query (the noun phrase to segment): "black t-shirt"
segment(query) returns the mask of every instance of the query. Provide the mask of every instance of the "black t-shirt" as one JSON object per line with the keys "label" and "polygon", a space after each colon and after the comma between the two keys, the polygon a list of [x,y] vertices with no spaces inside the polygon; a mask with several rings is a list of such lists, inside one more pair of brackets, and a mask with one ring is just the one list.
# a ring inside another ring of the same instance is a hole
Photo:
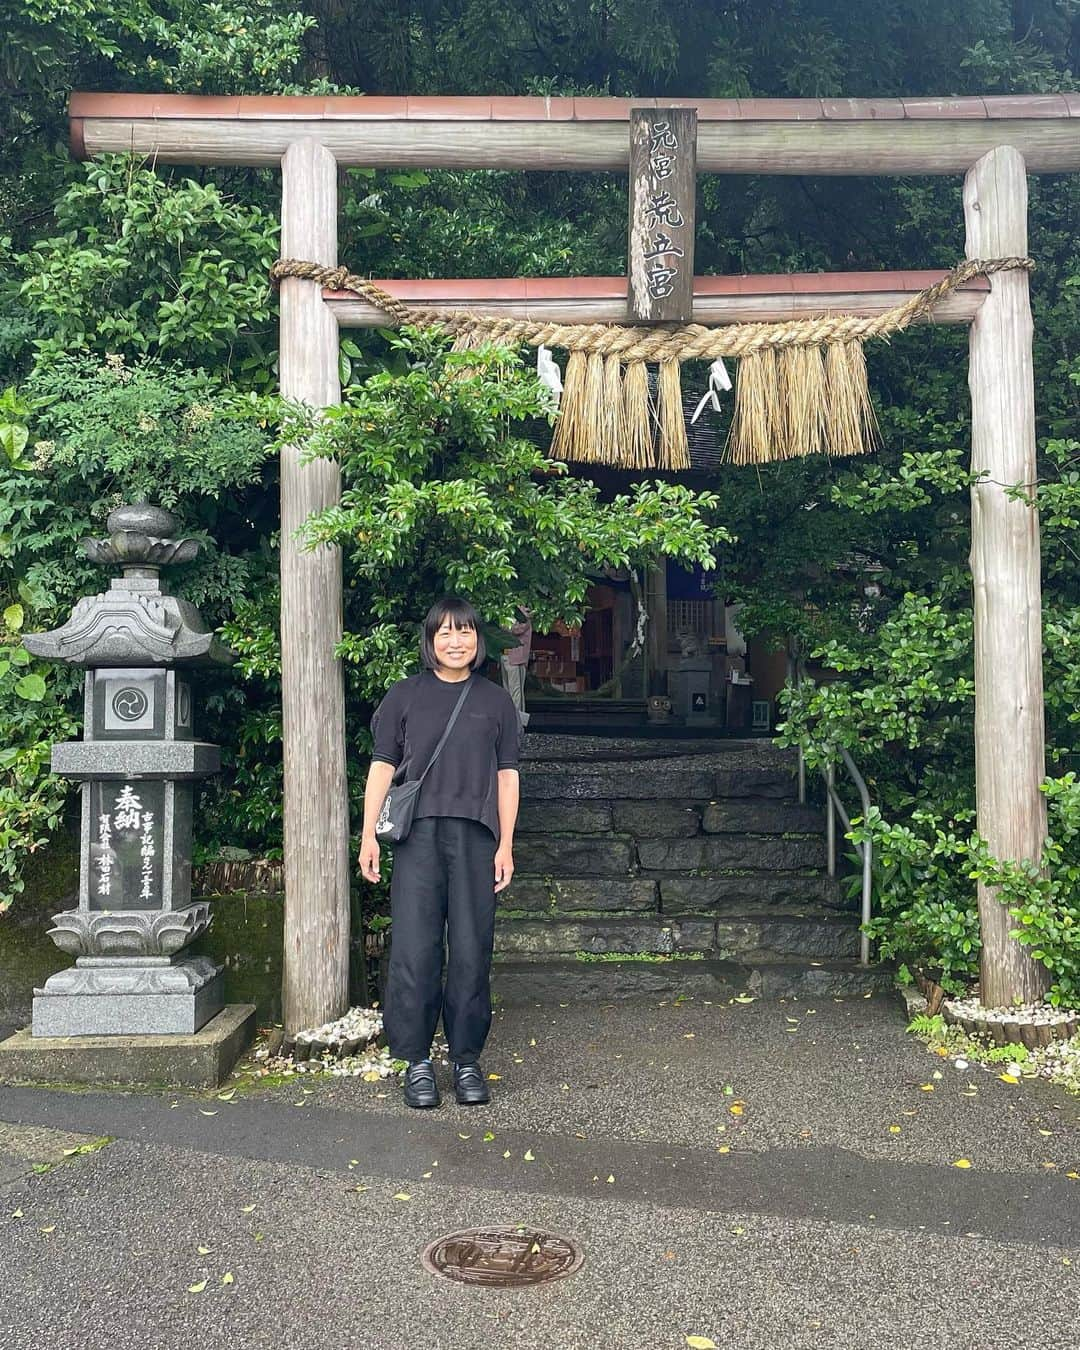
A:
{"label": "black t-shirt", "polygon": [[[422,786],[416,810],[416,817],[446,816],[463,817],[482,821],[499,840],[497,770],[518,767],[519,718],[511,697],[501,686],[475,673],[468,679],[471,687],[452,732]],[[395,766],[394,782],[399,783],[420,777],[445,729],[463,685],[443,680],[427,669],[391,686],[373,715],[371,726],[374,742],[372,758]]]}

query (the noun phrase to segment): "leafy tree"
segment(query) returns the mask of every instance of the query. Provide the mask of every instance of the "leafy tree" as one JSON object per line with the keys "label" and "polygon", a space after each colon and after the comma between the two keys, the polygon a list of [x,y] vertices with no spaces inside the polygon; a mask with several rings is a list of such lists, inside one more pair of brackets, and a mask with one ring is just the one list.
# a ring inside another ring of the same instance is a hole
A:
{"label": "leafy tree", "polygon": [[[341,545],[345,577],[345,632],[340,650],[348,666],[347,720],[358,732],[349,740],[366,753],[369,712],[392,682],[417,669],[419,624],[431,603],[447,590],[469,596],[487,620],[494,649],[500,641],[499,627],[520,603],[530,608],[537,628],[582,621],[588,585],[607,568],[642,570],[665,557],[711,566],[729,532],[716,522],[719,497],[674,483],[643,482],[605,502],[591,481],[570,475],[523,433],[552,412],[548,394],[516,354],[500,348],[452,354],[443,338],[406,329],[389,341],[398,363],[349,388],[345,402],[314,422],[301,408],[286,416],[280,434],[283,444],[306,440],[308,456],[335,456],[344,477],[341,504],[312,517],[304,531],[307,546]],[[277,837],[278,820],[266,817],[266,803],[280,801],[277,709],[264,714],[236,755],[236,777],[212,790],[212,812],[227,813],[233,840]],[[224,631],[228,642],[240,654],[242,672],[278,687],[280,668],[276,637],[278,593],[268,572],[265,589],[254,586]],[[358,753],[349,764],[357,826],[366,762]]]}

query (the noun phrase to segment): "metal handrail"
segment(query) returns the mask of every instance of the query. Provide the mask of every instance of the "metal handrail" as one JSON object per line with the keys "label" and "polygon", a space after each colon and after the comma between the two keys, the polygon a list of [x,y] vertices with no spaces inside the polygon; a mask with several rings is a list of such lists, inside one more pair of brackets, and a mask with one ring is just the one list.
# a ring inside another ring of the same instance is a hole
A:
{"label": "metal handrail", "polygon": [[[826,789],[827,818],[826,827],[827,866],[829,877],[836,878],[836,817],[838,813],[847,834],[851,828],[851,819],[835,787],[835,757],[829,757],[821,772]],[[862,865],[861,925],[860,932],[860,965],[869,966],[869,938],[864,929],[871,919],[873,853],[871,840],[868,836],[865,842],[852,844]],[[842,746],[839,751],[841,761],[859,794],[864,821],[868,819],[871,803],[868,787],[849,751]],[[798,751],[798,789],[800,804],[806,804],[806,765],[801,745]],[[806,675],[805,664],[800,657],[788,663],[796,685],[801,685]]]}

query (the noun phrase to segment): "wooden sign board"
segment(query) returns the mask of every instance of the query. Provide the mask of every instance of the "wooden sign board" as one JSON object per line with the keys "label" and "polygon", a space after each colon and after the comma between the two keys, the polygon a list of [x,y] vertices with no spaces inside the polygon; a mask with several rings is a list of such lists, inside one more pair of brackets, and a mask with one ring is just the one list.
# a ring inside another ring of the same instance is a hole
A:
{"label": "wooden sign board", "polygon": [[631,318],[653,322],[690,322],[693,298],[697,114],[696,108],[631,109],[629,271],[628,301]]}

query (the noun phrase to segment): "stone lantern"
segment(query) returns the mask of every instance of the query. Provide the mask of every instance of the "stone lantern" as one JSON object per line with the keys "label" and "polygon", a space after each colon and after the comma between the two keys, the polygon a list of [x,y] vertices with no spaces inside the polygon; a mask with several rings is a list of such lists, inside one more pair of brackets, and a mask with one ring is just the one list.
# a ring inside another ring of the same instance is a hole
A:
{"label": "stone lantern", "polygon": [[196,540],[174,538],[180,523],[170,512],[142,503],[118,508],[108,516],[109,540],[82,540],[81,549],[95,562],[123,569],[105,593],[82,598],[62,628],[24,638],[26,648],[36,656],[85,667],[84,740],[53,746],[52,770],[82,783],[80,890],[78,908],[56,915],[50,935],[59,948],[76,956],[75,966],[51,976],[33,998],[33,1037],[195,1033],[224,1007],[222,969],[207,957],[184,957],[184,949],[211,922],[208,902],[191,900],[192,784],[220,769],[220,748],[194,739],[191,689],[185,674],[192,666],[229,663],[233,655],[211,634],[193,606],[166,591],[160,583],[160,567],[191,560],[199,550]]}

